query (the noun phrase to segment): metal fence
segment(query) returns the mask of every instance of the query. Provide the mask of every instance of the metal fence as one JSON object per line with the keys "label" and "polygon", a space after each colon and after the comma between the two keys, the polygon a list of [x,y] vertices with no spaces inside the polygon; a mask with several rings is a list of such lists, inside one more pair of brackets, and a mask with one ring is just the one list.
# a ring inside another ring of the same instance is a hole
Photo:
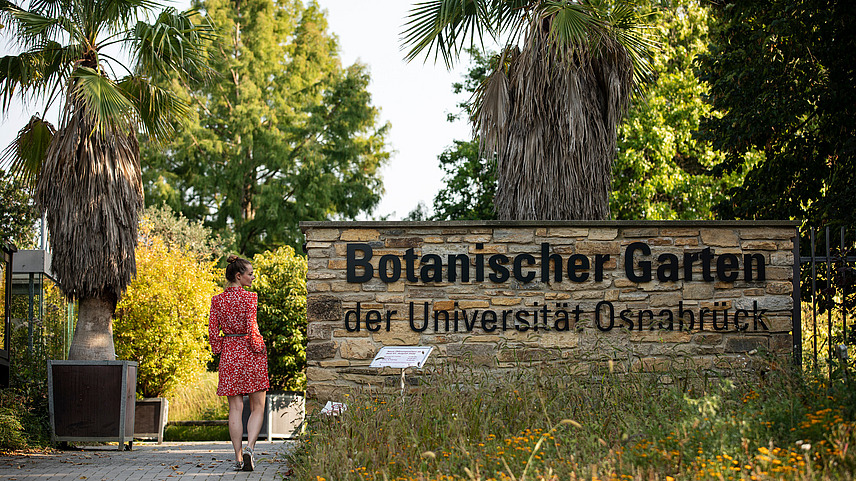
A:
{"label": "metal fence", "polygon": [[848,354],[847,346],[855,344],[854,324],[848,325],[848,315],[852,320],[856,290],[856,229],[842,227],[835,229],[810,227],[801,232],[800,246],[794,251],[799,252],[800,280],[799,291],[801,304],[795,306],[794,340],[795,346],[800,352],[795,352],[796,359],[815,368],[824,364],[832,370],[835,366],[846,365]]}

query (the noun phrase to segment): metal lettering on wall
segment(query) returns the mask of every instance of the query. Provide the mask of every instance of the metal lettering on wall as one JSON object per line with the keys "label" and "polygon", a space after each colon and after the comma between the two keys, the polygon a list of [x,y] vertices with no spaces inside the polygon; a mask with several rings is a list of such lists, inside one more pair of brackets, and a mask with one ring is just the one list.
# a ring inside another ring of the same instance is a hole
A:
{"label": "metal lettering on wall", "polygon": [[[523,283],[538,281],[546,283],[568,281],[581,283],[593,278],[596,283],[604,280],[604,266],[612,259],[610,254],[596,254],[592,257],[581,254],[563,256],[552,251],[550,243],[541,243],[539,257],[546,261],[539,264],[535,254],[521,253],[511,257],[498,253],[487,257],[483,254],[449,254],[445,260],[438,254],[417,255],[411,247],[401,256],[386,254],[379,258],[377,269],[371,264],[374,254],[372,245],[364,243],[347,243],[346,248],[346,278],[348,283],[364,283],[376,278],[385,283],[395,283],[403,278],[412,283],[479,283],[488,282],[501,284],[512,280]],[[455,301],[453,309],[436,309],[428,302],[409,302],[407,314],[395,310],[363,309],[360,302],[344,313],[344,327],[349,332],[391,330],[391,320],[404,317],[414,332],[471,332],[477,328],[487,333],[502,331],[564,332],[579,329],[577,325],[585,311],[577,304],[558,301],[521,309],[462,309]],[[765,282],[766,260],[762,254],[745,254],[741,257],[732,253],[717,254],[709,246],[697,252],[684,252],[681,257],[672,253],[663,253],[651,260],[651,248],[644,242],[632,242],[625,247],[623,273],[633,283],[690,281],[703,282]],[[672,309],[617,309],[611,301],[603,300],[589,313],[596,329],[603,332],[619,329],[638,331],[708,330],[725,332],[769,331],[764,319],[766,309],[759,308],[757,301],[743,308],[728,308],[725,302],[714,302],[712,307],[685,308],[682,301]],[[475,243],[476,249],[483,250],[483,244]],[[701,272],[693,272],[697,266]]]}

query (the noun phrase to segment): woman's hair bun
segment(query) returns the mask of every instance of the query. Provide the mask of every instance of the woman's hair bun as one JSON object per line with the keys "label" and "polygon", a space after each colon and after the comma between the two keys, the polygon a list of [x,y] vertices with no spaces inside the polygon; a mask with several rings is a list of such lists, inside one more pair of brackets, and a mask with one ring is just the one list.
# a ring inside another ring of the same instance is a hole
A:
{"label": "woman's hair bun", "polygon": [[240,258],[236,255],[233,254],[227,257],[227,263],[231,264],[232,263],[233,263]]}

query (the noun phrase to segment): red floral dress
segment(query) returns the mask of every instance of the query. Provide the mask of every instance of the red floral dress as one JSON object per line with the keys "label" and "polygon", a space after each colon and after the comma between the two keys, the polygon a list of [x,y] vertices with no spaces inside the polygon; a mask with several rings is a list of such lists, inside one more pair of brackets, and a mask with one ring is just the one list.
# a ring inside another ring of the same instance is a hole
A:
{"label": "red floral dress", "polygon": [[[223,293],[216,295],[212,298],[209,322],[209,341],[213,352],[220,354],[217,395],[224,396],[240,395],[269,390],[269,379],[265,343],[259,331],[256,317],[257,309],[257,294],[247,291],[240,286],[228,287]],[[225,334],[247,334],[242,336],[229,336]]]}

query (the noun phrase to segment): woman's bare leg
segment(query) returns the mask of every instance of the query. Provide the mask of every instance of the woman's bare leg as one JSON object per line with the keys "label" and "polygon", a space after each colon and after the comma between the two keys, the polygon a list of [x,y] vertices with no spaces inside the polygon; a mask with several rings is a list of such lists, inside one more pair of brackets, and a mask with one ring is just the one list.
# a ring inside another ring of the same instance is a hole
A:
{"label": "woman's bare leg", "polygon": [[253,451],[262,426],[264,417],[264,410],[266,394],[266,391],[258,391],[253,393],[249,394],[249,400],[251,411],[248,421],[247,426],[248,442],[247,446]]}
{"label": "woman's bare leg", "polygon": [[242,413],[243,413],[243,395],[236,395],[234,396],[228,396],[229,409],[228,424],[230,438],[232,442],[237,462],[242,462],[242,449],[243,427]]}

